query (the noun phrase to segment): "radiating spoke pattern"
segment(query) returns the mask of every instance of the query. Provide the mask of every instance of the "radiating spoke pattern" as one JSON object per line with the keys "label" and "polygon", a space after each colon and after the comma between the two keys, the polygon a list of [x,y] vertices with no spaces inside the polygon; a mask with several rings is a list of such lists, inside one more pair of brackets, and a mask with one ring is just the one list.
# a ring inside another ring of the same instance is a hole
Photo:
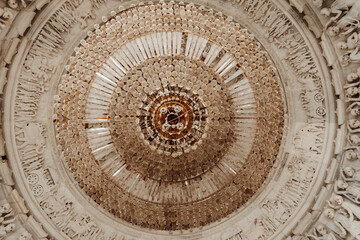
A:
{"label": "radiating spoke pattern", "polygon": [[[247,30],[241,28],[239,24],[210,9],[199,8],[191,4],[186,5],[171,3],[149,3],[120,12],[101,26],[95,24],[95,30],[77,47],[69,65],[69,69],[59,86],[59,101],[56,105],[57,119],[56,123],[57,135],[65,160],[74,176],[86,193],[105,209],[124,220],[143,227],[166,230],[179,230],[203,226],[220,219],[242,206],[262,185],[276,158],[282,136],[283,120],[283,105],[280,87],[274,68],[259,44]],[[73,148],[74,143],[81,147]]]}

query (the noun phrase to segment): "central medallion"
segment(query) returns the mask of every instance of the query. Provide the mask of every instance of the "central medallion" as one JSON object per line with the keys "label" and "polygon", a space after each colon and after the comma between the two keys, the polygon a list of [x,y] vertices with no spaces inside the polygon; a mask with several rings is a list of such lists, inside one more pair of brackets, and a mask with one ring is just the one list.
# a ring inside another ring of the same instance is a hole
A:
{"label": "central medallion", "polygon": [[202,143],[201,138],[205,138],[207,112],[205,107],[198,95],[187,88],[177,85],[169,85],[150,93],[145,99],[138,112],[139,131],[146,144],[153,150],[155,150],[159,153],[175,157],[190,151],[192,149],[196,149],[198,144]]}

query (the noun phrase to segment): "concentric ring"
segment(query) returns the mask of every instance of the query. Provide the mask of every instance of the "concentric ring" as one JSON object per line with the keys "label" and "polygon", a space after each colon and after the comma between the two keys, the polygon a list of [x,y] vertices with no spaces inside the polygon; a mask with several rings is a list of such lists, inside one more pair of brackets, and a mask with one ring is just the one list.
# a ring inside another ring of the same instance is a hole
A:
{"label": "concentric ring", "polygon": [[[171,3],[138,6],[120,13],[89,34],[88,39],[82,40],[59,87],[59,102],[57,106],[57,137],[64,153],[64,159],[73,175],[85,192],[106,210],[128,222],[147,228],[167,230],[179,230],[203,226],[220,219],[235,211],[251,198],[263,183],[277,156],[283,131],[283,103],[279,82],[271,62],[252,35],[230,19],[217,14],[210,10],[194,6]],[[157,19],[147,24],[142,24],[150,19]],[[83,143],[75,147],[74,142]]]}
{"label": "concentric ring", "polygon": [[207,113],[206,108],[196,94],[189,89],[177,85],[168,85],[152,93],[144,100],[139,112],[139,128],[141,135],[147,145],[150,145],[152,149],[164,154],[175,157],[185,153],[189,152],[191,148],[195,149],[201,138],[206,136],[205,134]]}

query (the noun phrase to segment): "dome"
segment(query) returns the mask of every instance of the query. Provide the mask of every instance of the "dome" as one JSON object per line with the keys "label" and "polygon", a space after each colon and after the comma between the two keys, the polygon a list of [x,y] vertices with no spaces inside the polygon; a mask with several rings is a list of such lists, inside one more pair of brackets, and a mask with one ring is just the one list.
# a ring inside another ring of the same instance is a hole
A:
{"label": "dome", "polygon": [[283,239],[289,240],[322,239],[360,239],[360,220],[359,105],[360,63],[359,56],[359,1],[269,0],[234,1],[220,0],[159,1],[75,0],[9,0],[0,2],[0,26],[1,52],[0,69],[2,108],[1,140],[0,239],[92,239],[115,240],[219,239],[228,240]]}

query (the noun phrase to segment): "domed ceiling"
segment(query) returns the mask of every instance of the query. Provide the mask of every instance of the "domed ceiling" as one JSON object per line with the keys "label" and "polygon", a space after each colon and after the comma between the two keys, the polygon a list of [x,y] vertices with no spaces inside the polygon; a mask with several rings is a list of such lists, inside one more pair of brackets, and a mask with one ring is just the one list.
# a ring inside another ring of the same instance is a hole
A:
{"label": "domed ceiling", "polygon": [[171,239],[242,240],[281,239],[292,240],[329,239],[360,239],[360,70],[360,0],[233,0],[146,1],[92,0],[1,0],[0,5],[0,96],[2,101],[0,147],[2,159],[0,163],[0,239],[166,240]]}

